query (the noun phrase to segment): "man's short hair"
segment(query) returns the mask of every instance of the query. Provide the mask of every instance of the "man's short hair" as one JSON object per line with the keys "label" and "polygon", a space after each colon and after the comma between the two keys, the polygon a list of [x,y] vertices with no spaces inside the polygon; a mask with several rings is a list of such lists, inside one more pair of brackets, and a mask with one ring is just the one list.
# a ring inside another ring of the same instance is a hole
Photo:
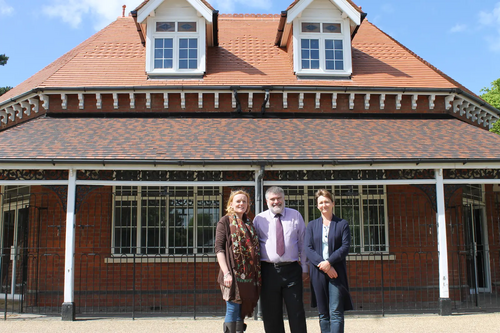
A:
{"label": "man's short hair", "polygon": [[276,186],[272,186],[267,190],[265,194],[266,200],[267,200],[270,194],[275,194],[279,195],[284,198],[285,194],[284,195],[284,190],[280,187]]}

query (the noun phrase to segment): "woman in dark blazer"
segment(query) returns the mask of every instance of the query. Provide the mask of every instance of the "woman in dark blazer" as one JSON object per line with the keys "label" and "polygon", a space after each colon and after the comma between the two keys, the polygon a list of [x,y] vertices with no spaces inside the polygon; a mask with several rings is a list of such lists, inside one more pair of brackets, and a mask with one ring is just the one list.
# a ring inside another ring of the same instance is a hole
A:
{"label": "woman in dark blazer", "polygon": [[317,191],[315,196],[317,203],[317,207],[321,213],[321,217],[309,222],[306,230],[305,251],[309,260],[311,289],[311,307],[318,307],[320,328],[322,333],[339,333],[344,332],[344,311],[354,309],[349,292],[346,267],[346,258],[349,252],[351,236],[349,226],[347,221],[337,217],[333,213],[334,204],[332,194],[328,191],[323,189]]}

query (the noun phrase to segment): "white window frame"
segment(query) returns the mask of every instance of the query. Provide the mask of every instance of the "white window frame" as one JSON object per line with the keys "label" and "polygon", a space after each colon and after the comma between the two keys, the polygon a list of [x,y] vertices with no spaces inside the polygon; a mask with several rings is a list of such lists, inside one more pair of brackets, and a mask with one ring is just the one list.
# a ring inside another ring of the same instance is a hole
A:
{"label": "white window frame", "polygon": [[[383,194],[362,194],[363,186],[369,186],[367,185],[355,185],[358,189],[359,196],[354,197],[342,196],[343,199],[348,199],[353,198],[359,200],[358,204],[360,224],[359,223],[360,231],[359,238],[360,244],[358,244],[360,248],[359,254],[369,254],[375,252],[365,250],[366,244],[364,244],[364,230],[365,228],[364,221],[363,200],[376,199],[383,200],[384,206],[384,217],[385,249],[381,251],[376,251],[376,253],[381,253],[388,254],[390,242],[389,235],[388,210],[387,193],[386,185],[379,185],[383,187]],[[291,195],[292,199],[298,201],[303,200],[304,210],[304,215],[305,223],[308,223],[310,209],[315,210],[317,205],[309,206],[309,201],[315,202],[314,195],[309,195],[309,189],[310,187],[314,188],[314,191],[321,188],[326,188],[331,192],[335,199],[339,198],[335,194],[335,188],[340,186],[333,185],[331,186],[304,186],[304,195]],[[351,235],[352,231],[353,221],[348,221],[351,227]],[[358,254],[358,252],[350,252],[354,255]],[[285,199],[287,199],[289,195],[285,195]],[[340,216],[338,217],[342,218],[344,217]]]}
{"label": "white window frame", "polygon": [[[191,18],[187,17],[175,18],[158,17],[156,18],[148,18],[146,42],[146,73],[150,75],[184,76],[197,75],[195,76],[203,75],[206,70],[206,30],[204,18]],[[173,38],[173,68],[154,68],[155,38]],[[197,69],[179,69],[179,38],[197,39]],[[175,22],[176,32],[156,32],[156,24],[159,22]],[[196,22],[197,26],[196,32],[178,32],[178,25],[187,22]]]}
{"label": "white window frame", "polygon": [[[142,186],[130,186],[137,190],[137,194],[128,196],[126,195],[122,196],[114,195],[112,206],[112,227],[111,252],[112,256],[123,257],[129,257],[134,256],[134,253],[119,253],[116,249],[115,238],[116,222],[115,205],[117,200],[124,201],[136,201],[137,217],[136,223],[128,227],[135,230],[136,234],[136,244],[131,245],[130,249],[135,248],[135,255],[155,257],[162,256],[188,256],[199,253],[198,248],[198,209],[203,207],[198,207],[198,200],[219,200],[219,215],[217,221],[220,219],[224,210],[223,205],[223,188],[219,186],[219,195],[202,195],[198,194],[199,187],[187,187],[193,190],[193,195],[185,196],[181,198],[193,201],[193,215],[194,219],[193,232],[193,246],[187,247],[193,251],[183,254],[168,253],[170,247],[169,240],[170,226],[169,222],[170,200],[162,197],[166,201],[164,206],[161,207],[165,209],[165,216],[167,220],[162,228],[166,229],[165,238],[166,247],[164,253],[152,254],[142,253],[142,201],[145,196],[143,196]],[[113,187],[113,193],[116,193],[116,187]],[[215,241],[215,227],[213,233],[214,241]],[[210,255],[215,253],[212,252],[208,253],[201,253]],[[161,198],[152,196],[148,198]]]}
{"label": "white window frame", "polygon": [[[329,19],[325,18],[321,19],[302,18],[298,19],[295,19],[293,23],[293,41],[294,63],[294,70],[297,76],[319,76],[342,77],[349,77],[352,73],[352,57],[349,19]],[[342,40],[343,44],[343,60],[344,70],[326,70],[325,53],[325,39]],[[320,60],[319,69],[302,69],[301,39],[319,39],[319,62]],[[326,33],[320,32],[312,33],[302,32],[302,23],[319,23],[321,31],[324,23],[336,23],[341,25],[341,33]]]}

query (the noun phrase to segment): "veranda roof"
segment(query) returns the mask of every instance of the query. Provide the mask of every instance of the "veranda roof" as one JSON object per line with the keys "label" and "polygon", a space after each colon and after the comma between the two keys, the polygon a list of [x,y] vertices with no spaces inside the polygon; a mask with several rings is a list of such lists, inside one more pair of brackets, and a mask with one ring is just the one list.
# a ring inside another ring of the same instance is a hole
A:
{"label": "veranda roof", "polygon": [[219,119],[169,118],[57,118],[43,117],[0,132],[1,151],[0,158],[3,162],[62,162],[66,161],[97,162],[103,161],[188,162],[219,161],[223,163],[272,161],[292,164],[301,161],[319,162],[344,161],[374,162],[437,161],[500,161],[500,136],[455,119],[315,119],[223,118]]}

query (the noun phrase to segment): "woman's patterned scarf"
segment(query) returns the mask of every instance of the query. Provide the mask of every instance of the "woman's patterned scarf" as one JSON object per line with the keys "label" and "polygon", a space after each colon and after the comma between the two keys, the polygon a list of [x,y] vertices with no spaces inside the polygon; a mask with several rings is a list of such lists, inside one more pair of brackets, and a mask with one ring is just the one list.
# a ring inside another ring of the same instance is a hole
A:
{"label": "woman's patterned scarf", "polygon": [[242,304],[241,314],[242,318],[251,316],[259,298],[261,282],[260,259],[260,247],[257,234],[252,222],[247,219],[245,214],[243,217],[246,222],[234,215],[230,217],[230,229],[233,247],[235,263],[234,274],[237,284]]}

